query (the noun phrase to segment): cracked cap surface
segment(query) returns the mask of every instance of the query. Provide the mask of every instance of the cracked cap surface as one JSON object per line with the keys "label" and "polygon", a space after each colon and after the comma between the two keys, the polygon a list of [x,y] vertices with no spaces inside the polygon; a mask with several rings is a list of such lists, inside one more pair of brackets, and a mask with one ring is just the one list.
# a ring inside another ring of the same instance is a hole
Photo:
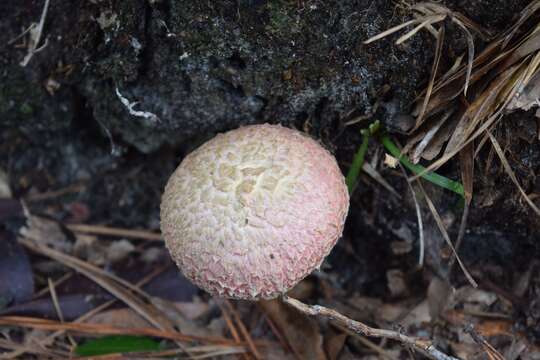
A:
{"label": "cracked cap surface", "polygon": [[263,124],[247,126],[221,134],[210,140],[184,158],[167,183],[161,202],[161,231],[172,257],[186,277],[209,293],[225,297],[241,299],[272,299],[286,292],[320,265],[341,235],[349,205],[349,197],[343,176],[333,156],[316,141],[295,130],[276,125]]}

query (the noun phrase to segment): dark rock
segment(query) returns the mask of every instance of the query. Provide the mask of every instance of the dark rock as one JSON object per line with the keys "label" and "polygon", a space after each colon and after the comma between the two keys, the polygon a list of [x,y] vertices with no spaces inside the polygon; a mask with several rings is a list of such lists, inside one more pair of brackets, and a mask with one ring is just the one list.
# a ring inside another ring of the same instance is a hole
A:
{"label": "dark rock", "polygon": [[[50,3],[41,42],[48,44],[24,68],[18,65],[27,52],[20,40],[5,46],[0,58],[3,69],[0,96],[0,125],[16,126],[32,137],[52,136],[81,117],[98,123],[105,134],[109,132],[145,152],[153,151],[165,142],[176,143],[199,134],[224,130],[248,123],[266,121],[302,125],[307,120],[315,131],[343,118],[352,111],[369,112],[375,92],[384,85],[389,83],[397,96],[399,109],[405,110],[425,72],[431,56],[420,36],[400,47],[393,46],[390,38],[365,47],[362,41],[401,20],[395,17],[392,2],[359,0],[320,2],[301,6],[291,1],[232,1],[196,2],[176,1],[150,2],[142,0],[131,0],[113,3],[101,2],[79,4],[71,2]],[[40,0],[24,8],[14,0],[1,4],[0,13],[14,15],[0,24],[0,43],[7,44],[32,22],[39,20],[43,4]],[[152,113],[157,117],[144,118],[131,115],[117,95],[116,89],[129,103],[138,102],[132,109]]]}

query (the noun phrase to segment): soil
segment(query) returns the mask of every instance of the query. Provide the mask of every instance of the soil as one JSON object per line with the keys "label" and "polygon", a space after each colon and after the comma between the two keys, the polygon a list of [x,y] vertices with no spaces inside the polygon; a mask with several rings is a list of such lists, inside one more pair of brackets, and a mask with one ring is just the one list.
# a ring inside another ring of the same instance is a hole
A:
{"label": "soil", "polygon": [[[47,43],[23,68],[20,64],[28,50],[28,37],[17,38],[31,23],[39,21],[43,8],[42,0],[5,0],[0,3],[0,168],[7,173],[14,196],[25,200],[30,210],[66,222],[81,222],[150,230],[159,230],[159,200],[165,182],[183,156],[216,133],[251,123],[279,123],[306,131],[333,151],[345,174],[361,141],[360,130],[367,122],[345,127],[344,123],[364,114],[373,114],[399,140],[406,140],[400,119],[411,111],[411,104],[428,80],[436,41],[424,31],[400,46],[395,45],[396,35],[365,46],[362,41],[409,18],[399,1],[377,0],[305,1],[280,0],[152,1],[138,0],[108,1],[50,1],[40,45]],[[346,293],[391,299],[387,277],[388,270],[402,270],[409,287],[425,293],[428,282],[425,271],[418,271],[418,229],[414,201],[408,187],[398,170],[380,168],[381,174],[402,197],[397,197],[365,175],[353,197],[344,235],[323,268]],[[475,195],[463,244],[458,253],[482,288],[512,290],[521,275],[540,257],[540,220],[522,199],[521,195],[487,147],[476,158]],[[540,192],[540,147],[535,111],[510,113],[497,129],[496,135],[506,151],[518,178],[527,194]],[[496,34],[513,22],[528,0],[445,0],[444,5],[467,16]],[[422,209],[426,234],[426,268],[428,273],[449,279],[454,286],[467,283],[459,267],[448,268],[448,249],[427,208]],[[531,340],[540,342],[540,332],[533,322],[540,321],[540,268],[534,266],[530,285],[514,315],[516,328],[523,329]],[[457,236],[463,205],[454,194],[424,184],[454,240]],[[463,33],[449,22],[445,52],[445,67],[467,48]],[[445,176],[459,180],[459,164],[454,159],[438,171]],[[370,139],[367,161],[384,157],[381,145]],[[119,97],[134,103],[134,110],[154,114],[145,117],[131,115]],[[394,250],[399,244],[411,247],[403,254]],[[58,195],[47,197],[41,195],[61,190]]]}

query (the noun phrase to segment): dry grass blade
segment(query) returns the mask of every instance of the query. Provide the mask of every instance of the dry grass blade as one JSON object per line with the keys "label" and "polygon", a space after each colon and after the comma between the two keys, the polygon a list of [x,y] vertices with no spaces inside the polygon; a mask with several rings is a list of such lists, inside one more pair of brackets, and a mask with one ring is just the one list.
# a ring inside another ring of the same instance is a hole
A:
{"label": "dry grass blade", "polygon": [[465,276],[469,282],[475,289],[478,285],[461,260],[446,230],[443,222],[431,199],[427,194],[420,182],[419,182],[422,193],[437,225],[444,239],[451,250]]}
{"label": "dry grass blade", "polygon": [[[461,175],[464,188],[464,193],[465,203],[457,238],[455,244],[456,252],[459,251],[462,242],[465,235],[468,217],[473,195],[474,173],[474,148],[473,144],[469,144],[459,153],[460,161]],[[456,258],[452,257],[449,263],[449,269],[451,270],[455,262]]]}
{"label": "dry grass blade", "polygon": [[471,34],[466,26],[460,21],[456,19],[453,19],[456,24],[461,27],[464,32],[465,33],[468,47],[468,60],[466,70],[466,74],[464,88],[464,93],[465,97],[470,83],[471,76],[474,60],[474,53],[475,55],[474,46],[474,40]]}
{"label": "dry grass blade", "polygon": [[116,327],[107,325],[82,323],[66,322],[62,323],[56,321],[37,318],[18,316],[0,316],[0,325],[6,326],[38,329],[45,330],[56,330],[71,331],[84,334],[97,335],[141,335],[179,341],[196,341],[204,343],[209,343],[238,346],[244,344],[224,338],[214,337],[205,337],[190,335],[185,335],[177,331],[154,329],[156,328],[130,328]]}
{"label": "dry grass blade", "polygon": [[116,237],[122,237],[146,240],[153,241],[163,241],[161,235],[161,234],[149,231],[141,230],[135,230],[118,228],[99,225],[75,224],[67,224],[66,227],[70,230],[74,232],[96,235],[100,235]]}
{"label": "dry grass blade", "polygon": [[[465,147],[497,123],[502,117],[503,112],[506,108],[517,92],[517,89],[522,85],[523,75],[521,71],[521,75],[517,75],[517,79],[513,83],[513,84],[503,97],[499,92],[494,91],[489,94],[489,96],[499,96],[505,99],[495,112],[488,117],[476,130],[472,126],[472,133],[470,136],[462,135],[462,140],[458,141],[459,145],[455,145],[451,151],[447,151],[443,156],[434,162],[425,169],[424,173],[416,174],[411,178],[409,178],[409,181],[416,180],[429,171],[434,171],[456,155]],[[495,89],[502,91],[505,83],[501,81]],[[503,80],[508,80],[512,75],[516,75],[514,72],[508,72]],[[479,104],[482,111],[482,106],[486,105]]]}
{"label": "dry grass blade", "polygon": [[[422,138],[412,153],[411,160],[416,165],[424,155],[424,153],[430,144],[437,146],[438,141],[432,141],[438,137],[445,134],[439,134],[443,131],[440,131],[444,124],[445,124],[449,117],[453,115],[453,109],[449,109],[445,114],[432,125],[429,128],[425,134],[421,133],[417,135],[423,135],[417,138]],[[417,141],[419,140],[415,137],[409,141],[408,146],[412,146],[413,142]],[[446,139],[448,135],[442,137]],[[440,152],[440,149],[436,152]]]}
{"label": "dry grass blade", "polygon": [[422,29],[428,27],[428,26],[441,21],[445,19],[447,15],[434,15],[432,16],[428,16],[418,20],[422,20],[422,22],[417,26],[409,32],[400,37],[396,42],[396,45],[399,45],[406,41],[415,35]]}
{"label": "dry grass blade", "polygon": [[473,195],[474,183],[474,155],[475,153],[473,144],[468,144],[460,153],[460,165],[462,182],[464,187],[464,196],[467,204],[471,203]]}
{"label": "dry grass blade", "polygon": [[20,355],[24,353],[29,353],[37,355],[41,355],[42,357],[55,358],[68,358],[70,353],[58,350],[52,351],[32,344],[28,344],[22,345],[8,340],[0,339],[0,348],[10,350],[13,352],[5,352],[0,354],[0,359],[21,359]]}
{"label": "dry grass blade", "polygon": [[[411,193],[415,206],[416,213],[418,226],[419,236],[419,254],[418,264],[421,268],[424,264],[425,250],[425,242],[423,222],[421,209],[415,192],[413,187],[409,181],[407,181],[408,188]],[[407,178],[407,174],[405,169],[401,163],[399,163],[400,169],[402,172],[404,177]]]}
{"label": "dry grass blade", "polygon": [[529,206],[531,207],[538,216],[540,216],[540,209],[536,206],[532,200],[525,192],[521,186],[506,157],[500,145],[493,135],[488,131],[488,135],[491,142],[496,152],[500,159],[504,169],[518,189],[520,193]]}
{"label": "dry grass blade", "polygon": [[[74,322],[78,323],[83,322],[88,319],[106,309],[118,301],[114,299],[106,302],[100,305],[79,317]],[[151,280],[156,276],[162,273],[166,269],[162,267],[157,269],[137,283],[137,287],[143,286]],[[57,337],[63,334],[64,332],[63,330],[59,330],[48,336],[40,343],[43,345],[53,340]]]}
{"label": "dry grass blade", "polygon": [[[130,352],[129,354],[117,353],[97,356],[77,357],[78,360],[122,360],[145,359],[154,359],[162,357],[169,358],[174,357],[174,359],[183,359],[181,352],[177,349],[172,349],[170,350],[162,350],[146,352]],[[237,355],[244,354],[246,351],[245,347],[240,347],[216,345],[208,345],[204,346],[194,346],[186,349],[190,353],[199,355],[192,355],[189,359],[200,359],[220,357],[230,355]]]}
{"label": "dry grass blade", "polygon": [[512,27],[508,33],[504,38],[504,40],[501,46],[501,50],[507,47],[509,43],[518,31],[521,26],[536,12],[540,9],[540,1],[537,0],[530,3],[521,13],[520,17]]}
{"label": "dry grass blade", "polygon": [[420,112],[416,120],[415,129],[416,129],[422,124],[423,120],[431,95],[434,86],[437,73],[442,53],[442,48],[444,43],[445,33],[444,26],[438,32],[436,44],[436,49],[434,61],[432,66],[430,78],[426,92]]}
{"label": "dry grass blade", "polygon": [[408,26],[422,22],[420,21],[422,20],[414,19],[393,27],[382,32],[377,35],[372,37],[365,41],[364,40],[364,44],[368,44],[381,39],[390,35]]}
{"label": "dry grass blade", "polygon": [[398,198],[401,198],[401,196],[384,178],[378,171],[374,169],[372,165],[367,162],[364,162],[362,169],[364,172],[377,182],[392,194]]}
{"label": "dry grass blade", "polygon": [[245,326],[240,316],[236,310],[228,300],[224,300],[225,304],[229,311],[232,315],[237,324],[239,329],[248,345],[249,348],[254,357],[258,360],[262,359],[262,357],[254,343],[254,342],[249,332]]}
{"label": "dry grass blade", "polygon": [[[48,278],[48,284],[55,309],[55,310],[60,321],[63,323],[64,321],[63,313],[60,306],[57,295],[55,287],[51,279],[52,278]],[[77,344],[73,338],[74,337],[68,336],[68,338],[73,348],[74,348],[78,345]]]}
{"label": "dry grass blade", "polygon": [[[117,278],[81,260],[62,253],[47,247],[36,244],[26,239],[20,239],[19,241],[31,250],[51,258],[75,270],[89,278],[104,288],[134,310],[145,319],[158,328],[164,330],[170,330],[174,328],[173,324],[158,309],[153,306],[148,305],[131,292],[127,290],[118,283]],[[130,289],[136,289],[138,293],[142,293],[141,290],[130,284]]]}

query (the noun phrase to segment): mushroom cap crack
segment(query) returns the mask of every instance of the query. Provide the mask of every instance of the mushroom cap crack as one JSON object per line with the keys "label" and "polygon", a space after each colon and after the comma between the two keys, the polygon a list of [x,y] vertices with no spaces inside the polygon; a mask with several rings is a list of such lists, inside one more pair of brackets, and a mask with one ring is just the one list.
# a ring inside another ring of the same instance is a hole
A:
{"label": "mushroom cap crack", "polygon": [[348,209],[349,195],[342,175],[334,157],[316,141],[295,130],[276,125],[263,124],[247,126],[218,135],[184,158],[167,183],[161,205],[161,228],[167,246],[173,258],[186,277],[210,293],[226,297],[244,299],[274,298],[286,292],[321,264],[341,235]]}

